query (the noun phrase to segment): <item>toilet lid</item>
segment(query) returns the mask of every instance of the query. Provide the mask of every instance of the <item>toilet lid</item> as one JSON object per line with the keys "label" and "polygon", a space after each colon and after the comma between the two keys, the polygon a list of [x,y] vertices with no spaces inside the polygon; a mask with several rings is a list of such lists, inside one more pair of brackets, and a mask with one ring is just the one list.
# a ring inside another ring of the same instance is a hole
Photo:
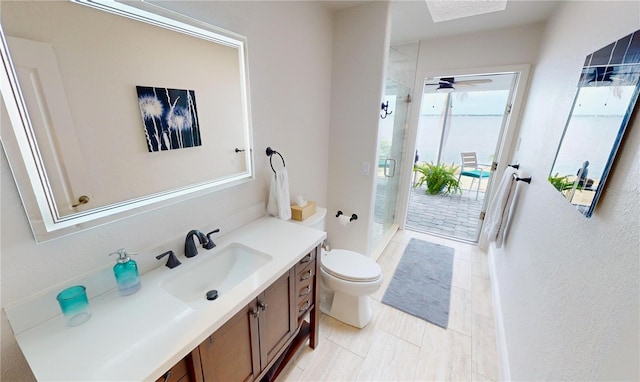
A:
{"label": "toilet lid", "polygon": [[347,250],[335,249],[321,256],[321,264],[323,269],[328,273],[335,277],[348,281],[374,281],[380,278],[382,271],[380,266],[373,260],[359,253]]}

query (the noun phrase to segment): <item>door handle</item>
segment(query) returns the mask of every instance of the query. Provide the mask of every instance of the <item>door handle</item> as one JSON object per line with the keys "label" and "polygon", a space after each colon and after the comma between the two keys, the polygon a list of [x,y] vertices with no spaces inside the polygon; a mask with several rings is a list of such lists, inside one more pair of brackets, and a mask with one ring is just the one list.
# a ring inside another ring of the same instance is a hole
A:
{"label": "door handle", "polygon": [[[384,173],[385,177],[391,178],[395,176],[396,166],[396,160],[392,158],[388,158],[385,160]],[[389,169],[392,167],[388,164],[391,163],[393,164],[393,171],[389,176]]]}

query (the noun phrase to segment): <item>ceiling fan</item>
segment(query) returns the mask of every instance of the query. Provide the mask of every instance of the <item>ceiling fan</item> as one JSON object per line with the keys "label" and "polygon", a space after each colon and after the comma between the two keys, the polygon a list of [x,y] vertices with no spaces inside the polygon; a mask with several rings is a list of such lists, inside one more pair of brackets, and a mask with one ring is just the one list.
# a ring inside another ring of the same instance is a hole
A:
{"label": "ceiling fan", "polygon": [[591,86],[595,87],[608,86],[635,86],[638,80],[639,75],[632,66],[617,66],[606,66],[586,67],[584,68],[580,78],[580,86]]}
{"label": "ceiling fan", "polygon": [[437,86],[436,91],[441,92],[451,92],[455,90],[454,84],[457,86],[474,86],[477,84],[490,83],[493,81],[490,79],[479,79],[461,80],[457,80],[453,77],[440,77],[437,83],[425,83],[425,87],[428,86]]}

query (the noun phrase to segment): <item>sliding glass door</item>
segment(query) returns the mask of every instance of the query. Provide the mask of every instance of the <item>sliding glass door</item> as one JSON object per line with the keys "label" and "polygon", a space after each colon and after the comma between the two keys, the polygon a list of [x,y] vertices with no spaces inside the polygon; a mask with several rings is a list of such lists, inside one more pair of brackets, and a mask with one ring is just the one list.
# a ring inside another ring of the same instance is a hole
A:
{"label": "sliding glass door", "polygon": [[[517,72],[450,77],[438,77],[425,79],[420,112],[416,148],[419,158],[417,164],[424,166],[430,164],[443,165],[452,170],[460,188],[458,192],[430,195],[427,187],[429,179],[411,190],[406,223],[407,229],[438,234],[466,241],[477,242],[488,200],[486,196],[495,169],[492,165],[508,121],[518,78]],[[422,174],[417,172],[413,185],[418,185]]]}

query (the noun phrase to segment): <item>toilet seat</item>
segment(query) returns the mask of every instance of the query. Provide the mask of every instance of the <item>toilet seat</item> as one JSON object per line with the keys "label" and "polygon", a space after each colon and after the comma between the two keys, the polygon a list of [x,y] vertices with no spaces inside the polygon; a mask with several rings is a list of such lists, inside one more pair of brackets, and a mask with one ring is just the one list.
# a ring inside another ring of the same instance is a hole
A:
{"label": "toilet seat", "polygon": [[373,260],[359,253],[347,250],[335,249],[324,254],[321,258],[321,266],[327,273],[335,277],[346,281],[359,282],[369,282],[378,280],[382,274],[381,267]]}

